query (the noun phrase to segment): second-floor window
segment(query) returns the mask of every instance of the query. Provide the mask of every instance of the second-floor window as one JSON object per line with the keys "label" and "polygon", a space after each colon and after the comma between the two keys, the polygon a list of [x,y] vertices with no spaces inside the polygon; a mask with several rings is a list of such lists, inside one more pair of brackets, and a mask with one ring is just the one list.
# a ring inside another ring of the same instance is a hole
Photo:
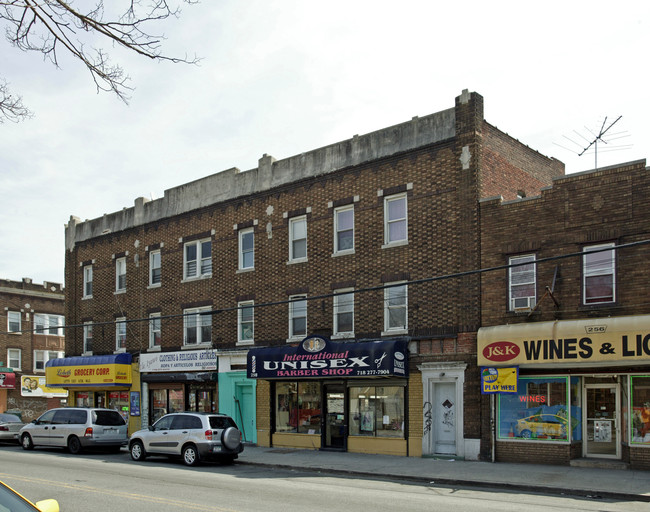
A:
{"label": "second-floor window", "polygon": [[354,329],[354,293],[350,290],[336,290],[333,298],[334,324],[333,335],[353,335]]}
{"label": "second-floor window", "polygon": [[36,334],[46,334],[50,335],[63,336],[64,317],[60,315],[40,314],[38,313],[34,315],[34,329]]}
{"label": "second-floor window", "polygon": [[212,325],[212,315],[208,314],[211,310],[210,306],[202,308],[196,308],[184,310],[184,345],[195,345],[211,343]]}
{"label": "second-floor window", "polygon": [[49,351],[43,350],[34,350],[34,371],[44,371],[47,361],[58,358],[64,358],[64,352]]}
{"label": "second-floor window", "polygon": [[407,197],[405,193],[387,197],[386,196],[384,205],[385,233],[385,245],[408,241],[407,202]]}
{"label": "second-floor window", "polygon": [[7,311],[7,328],[8,332],[21,333],[21,313],[16,311]]}
{"label": "second-floor window", "polygon": [[298,338],[305,337],[307,332],[307,304],[306,295],[297,295],[289,297],[289,338]]}
{"label": "second-floor window", "polygon": [[152,286],[161,285],[161,250],[156,250],[149,253],[149,285]]}
{"label": "second-floor window", "polygon": [[613,243],[609,243],[585,247],[583,250],[583,298],[584,304],[589,304],[610,303],[616,301],[615,292],[616,281],[615,276],[615,252]]}
{"label": "second-floor window", "polygon": [[83,297],[86,298],[92,297],[93,293],[93,269],[92,265],[87,265],[83,267]]}
{"label": "second-floor window", "polygon": [[408,326],[407,295],[407,284],[396,285],[394,282],[393,284],[388,284],[384,291],[384,304],[385,332],[390,333],[406,331]]}
{"label": "second-floor window", "polygon": [[93,326],[92,322],[84,322],[83,333],[83,338],[84,336],[83,343],[84,343],[83,348],[84,353],[92,353],[93,349],[93,342],[92,344],[93,336]]}
{"label": "second-floor window", "polygon": [[184,278],[187,279],[210,276],[212,272],[211,241],[209,240],[196,241],[185,243],[184,260]]}
{"label": "second-floor window", "polygon": [[115,290],[119,292],[120,291],[126,291],[126,260],[125,256],[120,258],[116,259],[115,270]]}
{"label": "second-floor window", "polygon": [[20,371],[22,362],[21,359],[21,349],[8,349],[7,354],[7,359],[8,367],[14,370]]}
{"label": "second-floor window", "polygon": [[115,335],[116,343],[116,350],[126,350],[127,325],[125,317],[121,317],[116,319],[115,327],[116,337]]}
{"label": "second-floor window", "polygon": [[289,256],[290,261],[298,261],[307,259],[307,219],[305,216],[290,219],[289,224],[289,231],[290,245],[289,249],[290,253]]}
{"label": "second-floor window", "polygon": [[149,348],[161,347],[161,313],[152,313],[149,317]]}
{"label": "second-floor window", "polygon": [[334,220],[334,253],[340,253],[354,250],[354,206],[347,206],[335,209]]}
{"label": "second-floor window", "polygon": [[254,301],[246,301],[238,303],[238,342],[246,344],[254,341]]}
{"label": "second-floor window", "polygon": [[255,261],[254,242],[254,231],[252,228],[239,231],[239,269],[242,270],[253,269]]}
{"label": "second-floor window", "polygon": [[536,303],[536,273],[535,254],[515,256],[509,258],[509,265],[515,265],[509,267],[509,308],[511,312],[520,309],[531,309]]}

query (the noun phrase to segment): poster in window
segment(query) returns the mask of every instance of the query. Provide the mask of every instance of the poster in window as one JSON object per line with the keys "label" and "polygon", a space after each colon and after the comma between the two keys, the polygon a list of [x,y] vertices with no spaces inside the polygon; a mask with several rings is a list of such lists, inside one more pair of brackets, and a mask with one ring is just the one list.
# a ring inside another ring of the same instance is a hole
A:
{"label": "poster in window", "polygon": [[372,432],[374,431],[374,412],[370,410],[367,410],[361,414],[361,422],[360,429],[361,431]]}
{"label": "poster in window", "polygon": [[130,391],[130,416],[140,416],[140,391]]}

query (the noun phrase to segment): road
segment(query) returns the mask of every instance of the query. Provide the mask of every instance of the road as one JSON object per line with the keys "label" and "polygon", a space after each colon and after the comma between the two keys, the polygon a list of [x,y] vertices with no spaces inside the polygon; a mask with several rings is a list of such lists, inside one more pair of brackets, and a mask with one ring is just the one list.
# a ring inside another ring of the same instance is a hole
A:
{"label": "road", "polygon": [[552,496],[481,489],[457,488],[341,476],[297,470],[285,470],[263,466],[236,463],[232,465],[208,464],[194,468],[185,467],[180,462],[153,458],[141,463],[132,463],[126,450],[118,454],[89,453],[73,456],[63,451],[42,449],[26,452],[17,446],[1,445],[0,450],[0,479],[34,501],[47,498],[58,499],[62,512],[115,511],[161,512],[198,511],[235,512],[344,511],[414,511],[510,511],[533,510],[564,511],[650,511],[650,503]]}

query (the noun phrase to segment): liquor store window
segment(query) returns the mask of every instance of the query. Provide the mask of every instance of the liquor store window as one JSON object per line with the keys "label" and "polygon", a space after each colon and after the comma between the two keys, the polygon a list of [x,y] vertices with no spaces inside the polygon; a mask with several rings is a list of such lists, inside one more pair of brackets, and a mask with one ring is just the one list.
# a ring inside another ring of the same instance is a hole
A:
{"label": "liquor store window", "polygon": [[300,381],[298,382],[277,382],[275,388],[275,403],[276,407],[275,420],[275,432],[314,434],[321,434],[321,386],[320,382]]}
{"label": "liquor store window", "polygon": [[405,399],[405,386],[395,386],[385,385],[377,386],[349,386],[350,429],[348,433],[352,436],[365,436],[399,438],[404,439]]}
{"label": "liquor store window", "polygon": [[650,446],[650,376],[630,376],[631,415],[631,422],[630,420],[631,434],[630,438],[631,444],[638,445],[645,445]]}
{"label": "liquor store window", "polygon": [[518,392],[510,394],[498,394],[498,440],[515,439],[520,439],[562,442],[580,438],[581,420],[581,413],[579,405],[571,405],[569,396],[570,390],[569,376],[551,377],[518,377]]}

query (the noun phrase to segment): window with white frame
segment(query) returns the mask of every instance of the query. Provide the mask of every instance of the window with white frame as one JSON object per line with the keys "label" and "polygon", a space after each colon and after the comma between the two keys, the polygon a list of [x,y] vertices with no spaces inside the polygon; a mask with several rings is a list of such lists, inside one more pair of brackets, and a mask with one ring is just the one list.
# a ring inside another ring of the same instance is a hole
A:
{"label": "window with white frame", "polygon": [[408,241],[407,200],[406,193],[402,194],[386,197],[384,203],[385,235],[385,245]]}
{"label": "window with white frame", "polygon": [[116,259],[115,268],[115,289],[117,292],[126,291],[126,260],[125,256],[120,258]]}
{"label": "window with white frame", "polygon": [[20,333],[21,331],[21,312],[17,311],[7,311],[7,332]]}
{"label": "window with white frame", "polygon": [[305,337],[307,333],[307,304],[306,295],[295,295],[289,297],[289,338],[298,338]]}
{"label": "window with white frame", "polygon": [[161,250],[150,251],[149,258],[149,286],[156,286],[161,284]]}
{"label": "window with white frame", "polygon": [[384,301],[385,333],[403,332],[407,330],[408,326],[407,301],[407,284],[387,283],[384,292]]}
{"label": "window with white frame", "polygon": [[249,344],[254,342],[254,302],[251,301],[238,302],[238,343],[243,344]]}
{"label": "window with white frame", "polygon": [[583,248],[583,298],[584,304],[610,303],[616,301],[615,290],[616,283],[615,274],[615,267],[616,257],[613,243],[606,243]]}
{"label": "window with white frame", "polygon": [[351,205],[335,209],[334,214],[334,253],[350,252],[354,251],[354,207]]}
{"label": "window with white frame", "polygon": [[515,311],[521,309],[530,309],[536,305],[536,258],[534,254],[514,256],[509,258],[509,307],[510,311]]}
{"label": "window with white frame", "polygon": [[44,314],[36,313],[34,316],[34,329],[35,333],[59,336],[64,336],[63,328],[64,322],[64,318],[62,315]]}
{"label": "window with white frame", "polygon": [[40,350],[34,350],[34,371],[44,371],[47,362],[52,359],[63,358],[64,354],[63,352]]}
{"label": "window with white frame", "polygon": [[149,348],[161,347],[161,313],[157,313],[153,313],[149,315]]}
{"label": "window with white frame", "polygon": [[116,342],[115,349],[118,351],[125,350],[126,346],[127,328],[126,317],[120,317],[115,319],[115,338]]}
{"label": "window with white frame", "polygon": [[92,297],[93,293],[93,269],[92,265],[87,265],[83,267],[83,298],[88,298]]}
{"label": "window with white frame", "polygon": [[239,269],[243,270],[254,269],[254,258],[255,254],[254,249],[254,228],[244,229],[239,231]]}
{"label": "window with white frame", "polygon": [[188,279],[211,276],[212,272],[211,240],[200,240],[186,243],[184,250],[184,279]]}
{"label": "window with white frame", "polygon": [[333,336],[353,336],[354,330],[354,294],[352,290],[348,289],[344,290],[335,290],[333,300],[334,322]]}
{"label": "window with white frame", "polygon": [[289,231],[290,245],[289,250],[290,252],[289,257],[290,261],[299,261],[307,259],[307,219],[304,215],[303,217],[292,218],[289,222]]}
{"label": "window with white frame", "polygon": [[83,331],[83,349],[84,353],[92,353],[93,349],[93,342],[92,344],[93,336],[93,326],[92,322],[84,322]]}
{"label": "window with white frame", "polygon": [[195,308],[184,310],[184,345],[198,345],[211,343],[212,327],[211,307],[204,307],[202,308]]}
{"label": "window with white frame", "polygon": [[21,349],[13,349],[11,348],[7,350],[7,359],[8,367],[14,370],[20,371],[22,362],[21,359]]}

